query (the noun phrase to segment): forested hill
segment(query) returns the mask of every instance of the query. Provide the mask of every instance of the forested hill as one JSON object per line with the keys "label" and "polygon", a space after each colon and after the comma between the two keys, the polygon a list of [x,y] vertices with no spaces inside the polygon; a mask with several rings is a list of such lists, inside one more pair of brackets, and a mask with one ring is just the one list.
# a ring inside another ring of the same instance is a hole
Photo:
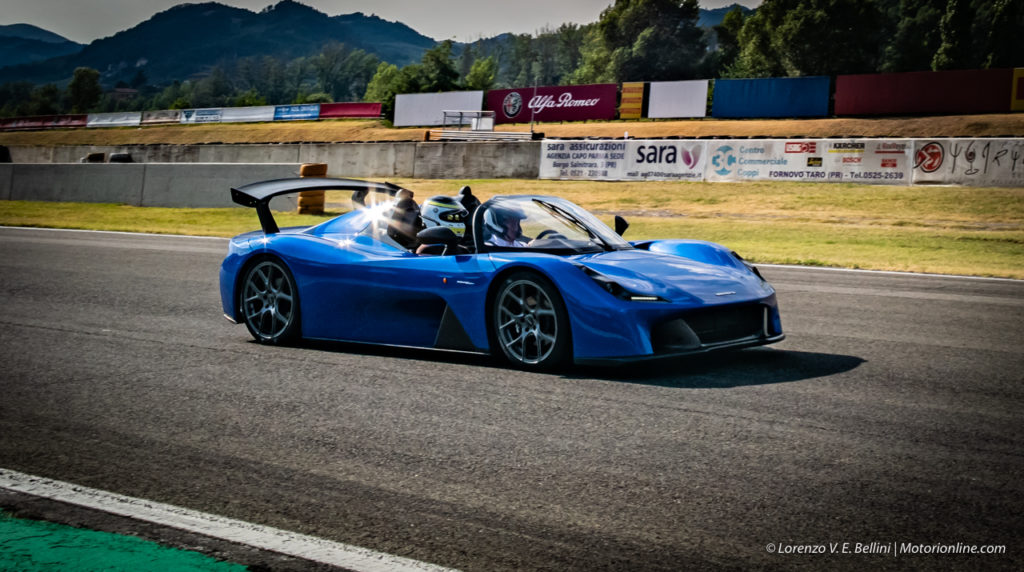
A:
{"label": "forested hill", "polygon": [[15,24],[11,25],[0,25],[0,66],[18,64],[44,60],[77,52],[81,50],[83,46],[59,35],[29,24]]}
{"label": "forested hill", "polygon": [[287,60],[319,53],[324,45],[333,42],[341,43],[351,49],[360,49],[385,61],[403,65],[419,60],[424,51],[435,44],[435,40],[419,33],[404,24],[358,13],[331,17],[308,6],[289,0],[285,0],[258,13],[217,3],[183,4],[167,10],[132,28],[93,42],[79,52],[45,61],[0,68],[0,82],[27,81],[38,83],[67,81],[77,67],[89,67],[100,71],[103,84],[111,85],[119,81],[131,81],[141,69],[150,83],[161,84],[205,74],[215,65],[223,65],[242,58],[267,56]]}

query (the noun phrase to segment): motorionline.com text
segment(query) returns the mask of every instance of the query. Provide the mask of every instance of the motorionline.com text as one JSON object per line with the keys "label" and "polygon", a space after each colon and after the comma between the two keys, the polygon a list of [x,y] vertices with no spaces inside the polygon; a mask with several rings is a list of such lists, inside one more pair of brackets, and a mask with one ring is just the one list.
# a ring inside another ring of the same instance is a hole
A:
{"label": "motorionline.com text", "polygon": [[766,544],[765,551],[771,554],[846,554],[899,555],[930,555],[934,554],[947,555],[966,554],[964,555],[1006,554],[1006,545],[984,545],[966,544],[958,542],[950,543],[876,542],[836,542],[809,544],[779,542]]}

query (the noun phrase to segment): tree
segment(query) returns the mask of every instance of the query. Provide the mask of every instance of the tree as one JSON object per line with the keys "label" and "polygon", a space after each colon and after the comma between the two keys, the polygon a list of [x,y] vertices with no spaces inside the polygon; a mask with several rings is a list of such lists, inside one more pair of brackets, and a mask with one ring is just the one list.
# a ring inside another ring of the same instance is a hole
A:
{"label": "tree", "polygon": [[394,104],[402,72],[393,64],[383,62],[378,65],[376,72],[368,84],[363,100],[369,102],[380,102],[382,106],[382,114],[389,120],[394,120]]}
{"label": "tree", "polygon": [[898,11],[889,17],[897,22],[895,31],[891,40],[885,48],[879,70],[889,72],[919,71],[931,69],[931,62],[940,43],[939,22],[945,10],[946,0],[899,0]]}
{"label": "tree", "polygon": [[452,51],[453,41],[446,40],[426,51],[422,58],[422,73],[424,81],[421,92],[441,92],[455,90],[458,85],[459,74],[452,61]]}
{"label": "tree", "polygon": [[60,91],[54,84],[47,84],[36,88],[32,91],[28,107],[26,110],[26,115],[49,115],[61,113],[60,98]]}
{"label": "tree", "polygon": [[232,105],[236,107],[262,106],[267,104],[266,98],[258,93],[255,89],[251,89],[234,97]]}
{"label": "tree", "polygon": [[1024,64],[1024,53],[1020,48],[1020,34],[1024,27],[1024,0],[996,0],[993,10],[990,30],[987,37],[983,66],[987,68],[1018,67]]}
{"label": "tree", "polygon": [[747,19],[740,34],[741,51],[734,66],[728,70],[728,76],[767,77],[819,75],[872,72],[877,68],[883,42],[884,29],[881,14],[876,0],[765,0],[756,13]]}
{"label": "tree", "polygon": [[582,56],[582,50],[586,28],[573,23],[566,23],[559,26],[555,33],[557,40],[555,63],[559,83],[566,83],[574,71],[579,67]]}
{"label": "tree", "polygon": [[86,113],[95,107],[99,102],[102,95],[102,89],[99,82],[100,73],[93,68],[79,67],[74,72],[72,80],[68,85],[67,91],[72,113]]}
{"label": "tree", "polygon": [[707,56],[707,62],[705,67],[709,76],[717,77],[726,69],[733,65],[740,52],[739,36],[744,24],[745,18],[744,13],[737,4],[733,9],[726,13],[721,23],[713,27],[713,31],[718,49]]}
{"label": "tree", "polygon": [[342,71],[346,60],[350,54],[350,50],[343,44],[336,42],[331,42],[323,46],[320,53],[311,59],[311,66],[315,73],[319,90],[324,93],[333,94],[338,83],[344,80]]}
{"label": "tree", "polygon": [[939,26],[941,41],[932,61],[932,70],[962,69],[971,67],[970,62],[972,14],[968,0],[948,0],[945,13],[941,18]]}
{"label": "tree", "polygon": [[588,37],[583,50],[583,64],[573,78],[585,81],[653,81],[696,77],[706,46],[702,31],[697,25],[699,7],[696,0],[616,0],[615,4],[604,10],[597,24],[595,34]]}
{"label": "tree", "polygon": [[465,88],[471,90],[488,90],[492,88],[497,74],[497,63],[493,57],[487,57],[487,58],[476,60],[472,65],[469,72],[466,77],[464,83]]}

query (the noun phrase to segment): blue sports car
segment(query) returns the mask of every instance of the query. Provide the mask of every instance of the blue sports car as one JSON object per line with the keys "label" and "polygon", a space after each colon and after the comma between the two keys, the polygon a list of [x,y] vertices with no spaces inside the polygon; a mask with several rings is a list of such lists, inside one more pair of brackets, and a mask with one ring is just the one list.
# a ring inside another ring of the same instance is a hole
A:
{"label": "blue sports car", "polygon": [[[435,196],[417,205],[412,192],[392,184],[333,178],[293,178],[254,183],[231,190],[235,203],[255,208],[263,229],[233,238],[219,274],[223,313],[234,323],[244,323],[257,342],[280,345],[302,339],[321,339],[491,354],[526,369],[549,369],[565,363],[616,363],[768,344],[784,339],[774,290],[753,266],[722,245],[694,240],[653,240],[628,242],[621,237],[629,223],[617,216],[614,231],[576,204],[551,196],[496,196],[481,204],[467,186],[455,197]],[[353,190],[353,211],[311,227],[278,228],[268,204],[271,198],[283,194],[321,190]]]}

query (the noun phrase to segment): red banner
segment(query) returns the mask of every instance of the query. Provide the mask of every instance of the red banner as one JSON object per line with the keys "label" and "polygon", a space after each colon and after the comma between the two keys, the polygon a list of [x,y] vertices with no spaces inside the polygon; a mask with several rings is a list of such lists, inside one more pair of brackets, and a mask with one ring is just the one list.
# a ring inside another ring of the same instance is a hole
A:
{"label": "red banner", "polygon": [[989,70],[965,70],[854,75],[841,75],[836,77],[835,96],[835,115],[935,114],[952,113],[979,113],[1008,112],[1010,108],[1013,69],[993,69]]}
{"label": "red banner", "polygon": [[50,115],[8,118],[0,119],[0,130],[6,131],[27,130],[36,130],[54,128],[86,127],[87,121],[87,115],[83,114],[79,115]]}
{"label": "red banner", "polygon": [[593,84],[573,86],[549,86],[496,90],[489,91],[486,95],[486,108],[495,111],[495,123],[524,123],[532,121],[563,121],[610,120],[615,118],[617,107],[617,84]]}
{"label": "red banner", "polygon": [[320,107],[319,117],[323,119],[326,118],[376,118],[381,116],[381,103],[322,103]]}

